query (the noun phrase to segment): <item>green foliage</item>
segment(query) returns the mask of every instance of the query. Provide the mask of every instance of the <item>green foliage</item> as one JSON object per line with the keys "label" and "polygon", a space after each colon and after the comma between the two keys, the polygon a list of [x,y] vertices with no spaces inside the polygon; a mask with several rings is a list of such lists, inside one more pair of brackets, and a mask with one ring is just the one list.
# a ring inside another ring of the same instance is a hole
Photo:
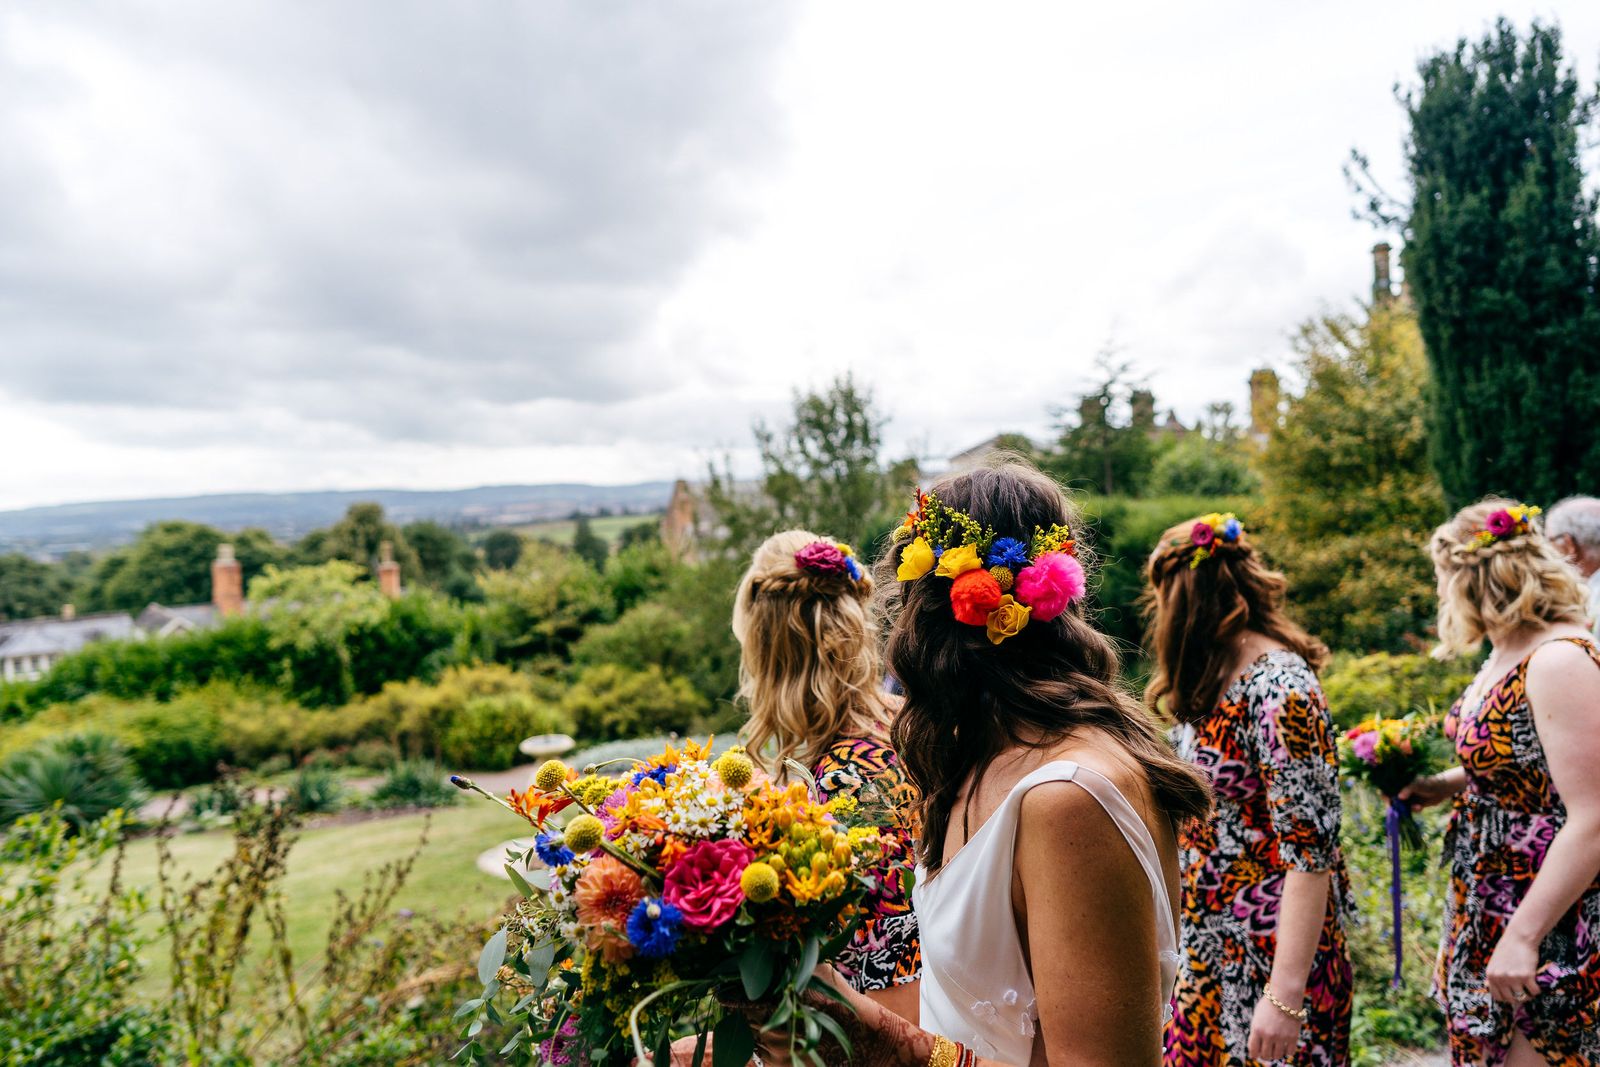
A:
{"label": "green foliage", "polygon": [[792,422],[777,430],[760,421],[753,428],[762,465],[759,494],[738,490],[729,472],[712,470],[708,497],[726,531],[727,547],[736,556],[744,556],[776,529],[803,528],[853,544],[870,554],[874,530],[889,528],[888,515],[900,506],[899,494],[907,487],[890,486],[880,455],[885,417],[876,407],[872,393],[848,375],[835,379],[823,392],[794,395]]}
{"label": "green foliage", "polygon": [[686,674],[694,668],[698,643],[690,621],[676,610],[658,601],[645,601],[625,612],[616,622],[590,628],[572,650],[572,662],[579,667],[597,666],[609,663],[635,670],[641,670],[652,665],[671,673]]}
{"label": "green foliage", "polygon": [[662,591],[683,566],[672,559],[671,553],[657,539],[624,544],[609,561],[605,570],[605,578],[618,611],[625,612],[642,601]]}
{"label": "green foliage", "polygon": [[1148,491],[1155,496],[1187,494],[1214,497],[1251,495],[1259,489],[1260,479],[1251,469],[1241,446],[1222,443],[1191,433],[1163,451],[1156,457],[1149,474]]}
{"label": "green foliage", "polygon": [[334,716],[358,725],[366,735],[390,738],[407,758],[424,758],[462,769],[499,769],[517,762],[516,744],[534,733],[571,731],[571,719],[555,709],[558,688],[554,680],[520,672],[503,665],[493,664],[448,669],[436,685],[416,681],[390,683],[379,693],[342,709]]}
{"label": "green foliage", "polygon": [[419,563],[421,581],[429,587],[455,600],[464,601],[480,600],[483,596],[476,579],[479,559],[467,539],[455,530],[433,521],[419,521],[407,525],[401,532],[403,539],[415,552]]}
{"label": "green foliage", "polygon": [[71,598],[71,586],[62,568],[41,562],[19,553],[0,554],[0,622],[56,614]]}
{"label": "green foliage", "polygon": [[492,531],[484,538],[482,546],[485,565],[492,570],[508,570],[515,566],[521,556],[524,540],[521,534],[512,529],[500,528]]}
{"label": "green foliage", "polygon": [[588,562],[570,552],[544,543],[529,543],[514,569],[486,574],[483,580],[486,600],[483,616],[484,633],[496,659],[508,661],[565,656],[570,645],[590,626],[611,619],[614,606],[603,578]]}
{"label": "green foliage", "polygon": [[336,811],[342,805],[345,793],[344,786],[338,775],[329,768],[309,766],[299,771],[289,785],[284,802],[299,814],[310,814]]}
{"label": "green foliage", "polygon": [[657,667],[634,670],[608,664],[584,669],[561,699],[560,709],[571,717],[579,734],[588,739],[609,740],[675,731],[684,733],[706,709],[706,702],[685,679],[666,675]]}
{"label": "green foliage", "polygon": [[585,560],[598,571],[603,571],[610,556],[610,547],[607,541],[595,534],[587,516],[579,515],[576,521],[571,549],[577,555]]}
{"label": "green foliage", "polygon": [[415,582],[423,579],[423,568],[416,552],[399,529],[388,522],[381,504],[368,502],[352,504],[341,519],[327,528],[313,531],[294,547],[294,563],[303,566],[312,566],[335,561],[344,561],[353,564],[364,578],[370,578],[379,560],[382,543],[389,542],[396,562],[400,564],[402,581]]}
{"label": "green foliage", "polygon": [[573,728],[570,718],[554,707],[523,693],[473,697],[462,705],[445,730],[439,744],[442,759],[454,769],[495,770],[508,768],[523,760],[516,745],[523,739],[537,734],[566,732]]}
{"label": "green foliage", "polygon": [[152,602],[170,605],[208,603],[211,599],[211,566],[220,543],[232,542],[246,581],[285,558],[285,550],[264,531],[250,528],[230,535],[207,525],[183,521],[167,521],[152,524],[130,545],[101,558],[87,578],[80,597],[84,609],[139,611]]}
{"label": "green foliage", "polygon": [[132,811],[143,799],[142,784],[124,749],[115,739],[99,733],[79,733],[53,738],[8,756],[0,766],[0,828],[26,816],[54,812],[72,828],[85,831],[114,811]]}
{"label": "green foliage", "polygon": [[1593,432],[1600,387],[1594,354],[1600,347],[1600,243],[1595,197],[1585,191],[1581,155],[1596,100],[1563,65],[1560,28],[1534,23],[1524,36],[1503,18],[1480,39],[1425,58],[1419,65],[1420,87],[1402,97],[1410,123],[1408,161],[1412,190],[1403,260],[1434,375],[1430,416],[1432,459],[1453,506],[1492,492],[1547,502],[1600,484],[1600,436]]}
{"label": "green foliage", "polygon": [[404,761],[391,767],[380,784],[368,798],[369,806],[382,809],[403,808],[429,808],[453,805],[460,801],[460,792],[448,783],[438,765],[427,761]]}
{"label": "green foliage", "polygon": [[1132,364],[1116,362],[1112,352],[1103,352],[1096,361],[1100,380],[1092,391],[1080,395],[1077,410],[1057,412],[1060,433],[1054,448],[1039,457],[1040,466],[1064,484],[1105,495],[1139,496],[1144,492],[1156,450],[1151,434],[1152,427],[1132,402],[1136,388],[1131,380]]}
{"label": "green foliage", "polygon": [[1337,655],[1320,678],[1336,723],[1345,728],[1375,717],[1399,717],[1414,711],[1443,713],[1470,685],[1475,675],[1475,665],[1462,660],[1440,661],[1421,654],[1398,655],[1376,653],[1362,656]]}
{"label": "green foliage", "polygon": [[1423,548],[1431,530],[1443,517],[1442,497],[1428,461],[1425,417],[1427,369],[1415,317],[1401,306],[1375,307],[1366,323],[1331,314],[1303,325],[1297,344],[1304,387],[1288,396],[1285,420],[1272,429],[1262,461],[1271,554],[1291,580],[1291,601],[1300,620],[1334,648],[1399,650],[1414,648],[1433,613],[1432,572]]}
{"label": "green foliage", "polygon": [[171,1036],[157,1010],[141,1006],[132,993],[141,972],[139,920],[148,908],[143,894],[120,881],[122,820],[118,815],[78,822],[57,811],[29,814],[0,834],[0,913],[5,916],[4,936],[0,936],[0,1062],[46,1067],[76,1067],[89,1063],[115,1067],[141,1067],[155,1063]]}

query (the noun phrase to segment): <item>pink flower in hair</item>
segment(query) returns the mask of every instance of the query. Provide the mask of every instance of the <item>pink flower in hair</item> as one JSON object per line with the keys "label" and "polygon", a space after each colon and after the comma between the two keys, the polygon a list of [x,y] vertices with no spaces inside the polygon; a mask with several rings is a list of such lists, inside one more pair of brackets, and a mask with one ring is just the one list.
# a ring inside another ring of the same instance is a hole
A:
{"label": "pink flower in hair", "polygon": [[836,544],[824,541],[816,541],[808,544],[795,553],[795,562],[800,569],[820,574],[846,574],[848,569],[845,555]]}
{"label": "pink flower in hair", "polygon": [[1496,538],[1503,538],[1513,533],[1517,527],[1517,521],[1507,510],[1501,509],[1491,513],[1486,519],[1486,530]]}
{"label": "pink flower in hair", "polygon": [[1190,539],[1192,543],[1200,547],[1209,547],[1215,539],[1215,531],[1209,523],[1201,521],[1195,523],[1191,530]]}
{"label": "pink flower in hair", "polygon": [[1060,552],[1046,552],[1037,557],[1032,565],[1024,569],[1016,576],[1013,594],[1016,599],[1032,609],[1031,619],[1035,621],[1047,622],[1057,617],[1072,603],[1082,598],[1086,590],[1086,576],[1081,564],[1074,556]]}

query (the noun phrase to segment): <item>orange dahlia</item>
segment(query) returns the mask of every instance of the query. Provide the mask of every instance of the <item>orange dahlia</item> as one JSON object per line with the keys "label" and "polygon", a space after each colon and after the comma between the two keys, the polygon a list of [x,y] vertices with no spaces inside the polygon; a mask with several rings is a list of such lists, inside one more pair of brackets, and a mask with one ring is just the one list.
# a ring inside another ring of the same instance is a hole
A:
{"label": "orange dahlia", "polygon": [[626,935],[626,920],[644,895],[642,883],[639,876],[618,860],[608,855],[598,857],[590,863],[577,882],[574,893],[578,920],[584,926],[588,948],[600,952],[607,963],[616,963],[630,958],[634,950]]}

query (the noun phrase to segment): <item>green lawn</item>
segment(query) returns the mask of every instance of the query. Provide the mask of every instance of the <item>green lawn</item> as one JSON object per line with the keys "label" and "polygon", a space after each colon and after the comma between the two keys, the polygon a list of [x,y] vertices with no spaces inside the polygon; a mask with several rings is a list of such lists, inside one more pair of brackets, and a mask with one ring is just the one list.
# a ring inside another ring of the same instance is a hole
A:
{"label": "green lawn", "polygon": [[[659,522],[660,514],[631,514],[596,517],[590,519],[591,528],[596,535],[610,544],[615,545],[624,530],[642,524]],[[554,520],[520,526],[515,529],[527,536],[565,546],[572,544],[577,524],[572,520]]]}
{"label": "green lawn", "polygon": [[[365,873],[410,853],[422,832],[426,815],[409,814],[358,823],[304,830],[293,849],[282,887],[287,900],[289,940],[299,966],[317,957],[324,943],[337,892],[358,893]],[[470,796],[461,805],[434,811],[428,843],[394,905],[443,918],[477,922],[495,914],[512,893],[509,882],[482,874],[473,863],[479,852],[520,834],[527,826],[500,807]],[[231,850],[232,838],[226,830],[175,836],[171,850],[179,870],[205,878]],[[156,842],[147,838],[129,843],[124,868],[126,883],[154,890],[156,883]],[[165,991],[170,967],[162,941],[148,950],[145,987],[155,995]],[[144,923],[154,932],[158,918],[148,915]]]}

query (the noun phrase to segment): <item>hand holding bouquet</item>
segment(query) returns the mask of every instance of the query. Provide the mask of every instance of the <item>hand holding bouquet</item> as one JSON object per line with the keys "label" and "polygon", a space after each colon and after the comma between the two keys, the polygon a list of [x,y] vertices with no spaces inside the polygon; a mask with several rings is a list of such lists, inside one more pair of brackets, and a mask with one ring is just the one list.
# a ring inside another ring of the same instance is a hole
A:
{"label": "hand holding bouquet", "polygon": [[[548,869],[538,888],[507,867],[525,898],[479,960],[485,993],[463,1007],[459,1017],[476,1014],[463,1033],[474,1051],[483,1023],[504,1021],[494,1003],[504,990],[517,994],[510,1020],[517,1028],[502,1053],[518,1053],[528,1062],[566,1064],[645,1062],[667,1062],[666,1049],[676,1035],[714,1033],[715,1065],[748,1062],[754,1038],[742,1015],[722,1012],[717,997],[775,1004],[765,1028],[789,1032],[794,1059],[819,1063],[818,1051],[825,1036],[849,1048],[841,1027],[814,1005],[815,996],[839,997],[814,971],[848,942],[862,903],[875,886],[870,873],[881,851],[878,832],[848,796],[820,803],[803,781],[781,786],[762,775],[740,748],[712,760],[709,747],[689,742],[681,752],[670,748],[616,778],[592,768],[584,776],[554,760],[539,768],[532,790],[496,800],[526,818],[537,832],[532,850]],[[463,778],[460,787],[485,792]]]}

